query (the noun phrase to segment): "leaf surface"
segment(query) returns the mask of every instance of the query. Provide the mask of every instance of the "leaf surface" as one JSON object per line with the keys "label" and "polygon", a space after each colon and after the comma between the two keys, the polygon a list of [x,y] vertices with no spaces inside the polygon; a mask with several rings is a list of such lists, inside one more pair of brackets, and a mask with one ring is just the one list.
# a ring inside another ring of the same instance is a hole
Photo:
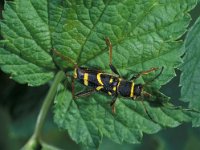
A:
{"label": "leaf surface", "polygon": [[[86,66],[92,68],[99,68],[106,72],[110,72],[108,50],[106,46],[104,38],[109,37],[113,45],[113,63],[119,71],[122,76],[129,77],[133,72],[137,72],[154,67],[164,67],[163,73],[156,82],[158,85],[162,85],[171,79],[175,75],[174,68],[179,65],[182,61],[180,57],[183,53],[182,46],[182,42],[176,40],[184,33],[190,20],[190,16],[186,12],[195,7],[196,1],[136,1],[98,1],[94,2],[88,1],[68,1],[63,3],[63,8],[59,23],[53,35],[58,38],[53,38],[53,42],[56,49],[64,55],[69,57],[80,66]],[[171,109],[175,106],[169,107],[156,107],[150,106],[148,102],[145,105],[150,115],[157,123],[153,122],[144,111],[144,107],[140,101],[134,102],[124,98],[119,97],[116,104],[116,114],[112,114],[109,104],[111,101],[111,97],[106,96],[101,93],[97,93],[88,97],[73,101],[71,97],[71,92],[70,88],[65,89],[61,84],[55,102],[55,122],[62,128],[67,129],[69,134],[74,140],[88,148],[97,148],[102,139],[103,135],[108,137],[118,143],[126,142],[131,143],[139,143],[144,133],[152,134],[157,132],[164,127],[175,127],[184,122],[188,122],[196,117],[196,113],[179,108]],[[62,66],[71,66],[70,62],[64,64],[60,58],[57,62]],[[146,81],[156,75],[153,73],[144,77],[145,82]],[[75,84],[76,89],[83,89],[83,86],[79,87],[81,85]]]}
{"label": "leaf surface", "polygon": [[53,62],[51,57],[50,52],[52,46],[51,41],[51,35],[49,21],[48,5],[47,1],[43,0],[31,0],[25,1],[21,0],[17,0],[13,2],[6,2],[4,9],[3,16],[4,20],[1,23],[1,34],[5,40],[1,42],[0,57],[0,61],[1,69],[5,72],[11,74],[11,78],[12,78],[20,83],[27,83],[32,86],[37,86],[45,83],[53,78],[54,74],[55,66]]}
{"label": "leaf surface", "polygon": [[152,134],[157,132],[163,128],[170,127],[176,127],[184,122],[191,122],[193,118],[199,117],[199,113],[186,109],[180,107],[176,107],[169,103],[161,106],[156,102],[150,106],[146,101],[144,104],[150,116],[148,116],[141,101],[134,101],[120,97],[116,103],[116,112],[117,113],[113,114],[109,105],[111,101],[108,96],[101,95],[97,93],[89,97],[83,99],[79,99],[73,100],[70,91],[66,89],[63,85],[60,85],[58,89],[58,93],[56,97],[55,104],[55,114],[54,118],[59,127],[63,128],[68,130],[69,135],[78,143],[82,144],[86,148],[90,148],[94,149],[98,147],[102,139],[103,135],[108,137],[112,140],[118,143],[122,143],[124,141],[130,143],[138,143],[142,140],[143,133]]}
{"label": "leaf surface", "polygon": [[[41,85],[52,79],[57,65],[61,68],[66,68],[70,72],[73,65],[63,60],[51,52],[52,47],[75,62],[80,66],[86,66],[92,68],[97,68],[110,73],[108,50],[104,38],[109,37],[113,45],[113,63],[124,78],[129,77],[135,72],[147,70],[153,67],[164,68],[163,73],[151,86],[158,90],[160,86],[166,83],[175,76],[174,68],[181,64],[182,61],[180,57],[183,53],[182,42],[177,40],[180,36],[184,34],[189,23],[190,17],[187,12],[195,6],[197,0],[171,0],[167,1],[163,0],[143,0],[139,1],[125,0],[120,1],[104,0],[91,1],[89,0],[26,0],[17,0],[13,2],[7,2],[5,6],[5,10],[3,15],[4,19],[1,23],[1,32],[4,39],[1,44],[0,55],[0,64],[3,71],[10,74],[12,78],[21,83],[27,83],[34,86]],[[70,83],[65,86],[59,85],[54,107],[55,121],[58,126],[67,130],[72,139],[88,148],[97,148],[102,140],[103,135],[108,137],[118,143],[126,142],[131,143],[139,143],[144,133],[152,134],[157,132],[164,127],[175,127],[179,125],[183,122],[189,122],[198,114],[181,108],[177,108],[172,105],[162,105],[156,106],[159,100],[163,101],[166,97],[164,96],[159,99],[157,94],[154,106],[146,102],[144,104],[149,114],[153,120],[149,118],[140,100],[134,101],[125,98],[119,97],[116,104],[116,114],[112,113],[110,106],[111,97],[107,96],[102,93],[95,93],[94,95],[74,101],[71,96]],[[144,76],[138,82],[144,83],[152,78],[160,71],[157,71]],[[83,85],[75,83],[76,91],[83,89]]]}
{"label": "leaf surface", "polygon": [[[199,94],[200,88],[200,83],[199,79],[200,75],[200,58],[199,60],[200,54],[200,50],[199,52],[200,46],[200,42],[199,44],[200,36],[200,17],[199,17],[188,33],[187,37],[184,44],[185,46],[186,53],[184,56],[184,63],[181,68],[182,71],[181,82],[180,84],[182,85],[181,92],[181,100],[185,101],[186,102],[190,102],[189,105],[190,108],[193,108],[197,110],[200,110],[200,92]],[[200,121],[199,119],[193,122],[194,127],[195,126],[199,126],[200,125]]]}

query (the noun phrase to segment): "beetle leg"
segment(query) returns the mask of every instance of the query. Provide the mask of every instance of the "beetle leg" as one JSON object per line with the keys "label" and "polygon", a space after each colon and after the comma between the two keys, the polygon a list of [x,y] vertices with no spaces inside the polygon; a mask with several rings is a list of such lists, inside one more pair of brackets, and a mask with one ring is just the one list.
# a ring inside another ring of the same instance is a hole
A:
{"label": "beetle leg", "polygon": [[144,103],[143,98],[141,101],[144,108],[145,113],[146,113],[150,120],[157,124],[159,123],[153,119],[150,115]]}
{"label": "beetle leg", "polygon": [[113,73],[118,74],[116,75],[120,76],[118,71],[117,71],[116,67],[113,66],[112,61],[112,44],[109,38],[107,38],[109,37],[105,38],[106,43],[109,48],[109,66]]}
{"label": "beetle leg", "polygon": [[90,90],[80,92],[76,94],[75,93],[75,98],[77,98],[87,96],[92,94],[97,91],[95,90],[97,89],[88,89]]}
{"label": "beetle leg", "polygon": [[110,105],[112,108],[112,112],[115,113],[115,103],[117,99],[117,95],[114,95],[110,104]]}

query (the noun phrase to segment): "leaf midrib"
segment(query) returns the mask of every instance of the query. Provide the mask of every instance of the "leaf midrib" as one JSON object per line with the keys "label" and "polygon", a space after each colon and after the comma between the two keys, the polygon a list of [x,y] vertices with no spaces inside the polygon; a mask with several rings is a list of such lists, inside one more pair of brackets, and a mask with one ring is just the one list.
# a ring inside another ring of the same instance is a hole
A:
{"label": "leaf midrib", "polygon": [[79,52],[76,60],[77,64],[79,63],[81,55],[83,51],[84,47],[86,44],[88,40],[88,39],[92,33],[99,21],[102,17],[105,11],[108,6],[108,4],[113,0],[111,0],[106,3],[104,8],[99,16],[99,17],[96,21],[93,26],[90,30],[90,31],[86,37],[84,42],[81,46],[81,48]]}

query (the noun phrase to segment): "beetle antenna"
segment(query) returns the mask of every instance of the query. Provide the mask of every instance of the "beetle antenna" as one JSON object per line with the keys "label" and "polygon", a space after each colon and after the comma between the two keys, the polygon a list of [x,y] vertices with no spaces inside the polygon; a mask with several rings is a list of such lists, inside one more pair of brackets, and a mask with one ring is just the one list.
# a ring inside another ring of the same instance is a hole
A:
{"label": "beetle antenna", "polygon": [[61,53],[54,48],[52,48],[53,53],[58,56],[62,59],[74,65],[75,66],[77,66],[77,64],[70,58],[61,54]]}
{"label": "beetle antenna", "polygon": [[151,83],[161,75],[164,69],[164,67],[162,65],[161,71],[152,79],[146,82],[145,85],[150,84]]}

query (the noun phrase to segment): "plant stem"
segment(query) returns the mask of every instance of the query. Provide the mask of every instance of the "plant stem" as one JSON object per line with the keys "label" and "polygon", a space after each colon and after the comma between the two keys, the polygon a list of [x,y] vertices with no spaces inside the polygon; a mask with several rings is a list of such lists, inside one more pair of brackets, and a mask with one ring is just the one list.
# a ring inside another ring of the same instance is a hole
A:
{"label": "plant stem", "polygon": [[63,71],[59,71],[56,75],[52,84],[43,103],[37,119],[37,120],[34,132],[32,136],[26,144],[22,148],[22,150],[35,150],[40,148],[41,146],[41,141],[40,137],[41,131],[44,125],[45,119],[46,117],[52,102],[56,93],[56,90],[59,83],[64,79],[64,75],[65,75]]}
{"label": "plant stem", "polygon": [[52,84],[42,105],[42,107],[39,113],[36,124],[33,136],[37,141],[40,136],[41,131],[44,125],[45,119],[49,110],[51,104],[53,100],[56,93],[56,91],[58,84],[62,81],[64,77],[64,73],[63,71],[59,71],[56,75]]}

